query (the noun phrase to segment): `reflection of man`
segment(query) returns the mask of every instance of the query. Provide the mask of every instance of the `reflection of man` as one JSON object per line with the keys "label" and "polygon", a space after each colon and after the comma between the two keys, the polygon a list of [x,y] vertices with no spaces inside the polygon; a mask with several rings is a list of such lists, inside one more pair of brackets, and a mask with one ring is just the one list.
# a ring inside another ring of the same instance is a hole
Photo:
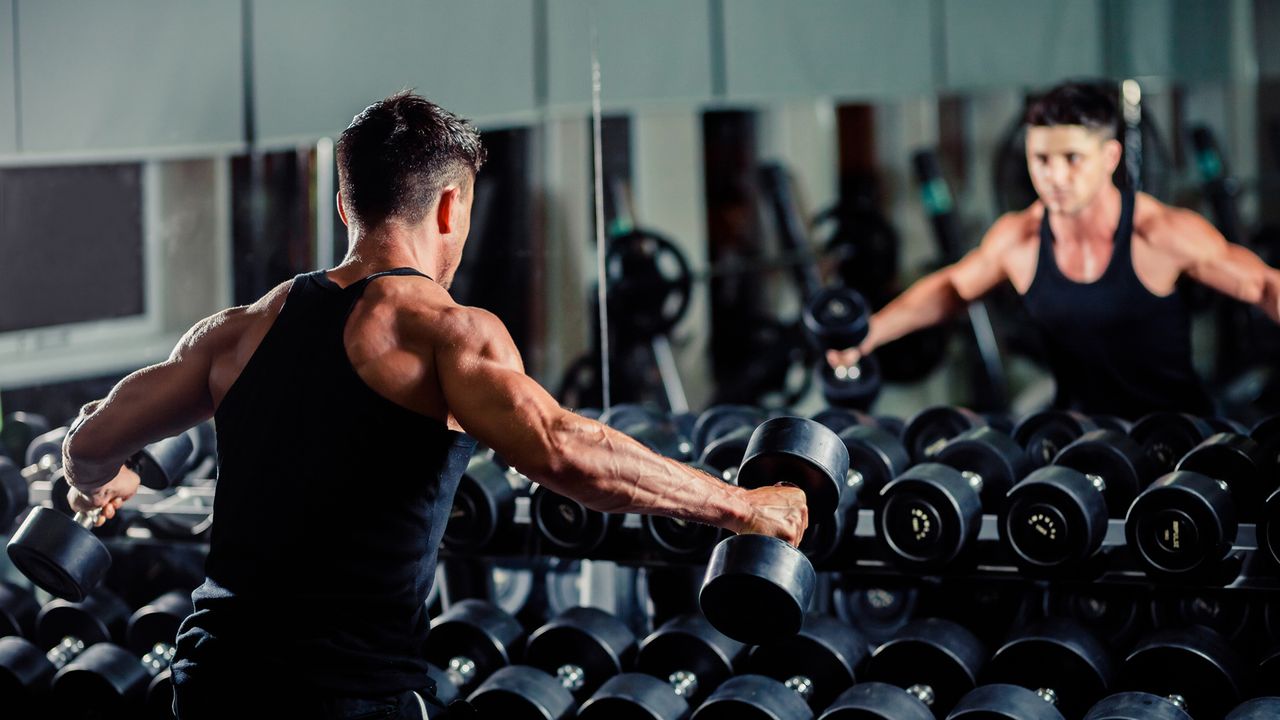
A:
{"label": "reflection of man", "polygon": [[474,177],[485,156],[475,129],[420,97],[404,93],[372,105],[356,118],[338,143],[339,205],[352,243],[341,265],[284,283],[251,306],[229,309],[199,323],[184,337],[168,361],[127,376],[104,400],[88,405],[66,442],[66,466],[77,511],[103,506],[106,518],[136,492],[139,478],[121,464],[145,444],[216,416],[220,467],[207,580],[193,595],[196,612],[182,624],[173,669],[176,710],[180,719],[251,717],[364,718],[425,717],[421,690],[430,687],[422,651],[429,622],[424,605],[455,489],[474,445],[463,429],[537,481],[598,511],[657,513],[798,542],[807,520],[803,492],[790,486],[745,491],[653,453],[623,434],[564,410],[528,376],[506,328],[490,313],[456,304],[447,291],[468,236]]}
{"label": "reflection of man", "polygon": [[872,317],[868,338],[857,348],[828,354],[833,366],[849,365],[877,347],[916,330],[939,323],[1006,281],[1011,282],[1045,336],[1051,369],[1057,383],[1056,406],[1132,418],[1159,409],[1211,414],[1211,402],[1192,366],[1188,307],[1176,284],[1183,274],[1236,299],[1261,307],[1271,319],[1280,323],[1280,273],[1243,247],[1230,244],[1198,214],[1164,205],[1151,196],[1116,187],[1111,180],[1122,156],[1115,100],[1097,86],[1069,83],[1058,86],[1032,104],[1026,114],[1027,168],[1040,199],[1025,210],[1004,215],[991,227],[979,246],[958,262],[922,278]]}

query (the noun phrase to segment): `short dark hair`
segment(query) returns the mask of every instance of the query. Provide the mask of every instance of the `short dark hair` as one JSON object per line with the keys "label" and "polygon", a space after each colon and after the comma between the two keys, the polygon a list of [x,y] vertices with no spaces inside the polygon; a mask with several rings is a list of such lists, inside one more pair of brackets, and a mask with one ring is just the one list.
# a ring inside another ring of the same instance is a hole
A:
{"label": "short dark hair", "polygon": [[1116,84],[1103,81],[1073,81],[1063,83],[1034,98],[1029,102],[1024,118],[1026,125],[1045,127],[1068,125],[1081,125],[1092,131],[1103,133],[1109,139],[1117,137],[1119,117],[1118,108],[1119,94]]}
{"label": "short dark hair", "polygon": [[354,118],[337,143],[337,159],[342,195],[346,211],[364,225],[375,226],[395,217],[413,225],[420,222],[440,191],[450,183],[460,182],[479,171],[487,158],[477,130],[470,123],[407,89],[371,105]]}

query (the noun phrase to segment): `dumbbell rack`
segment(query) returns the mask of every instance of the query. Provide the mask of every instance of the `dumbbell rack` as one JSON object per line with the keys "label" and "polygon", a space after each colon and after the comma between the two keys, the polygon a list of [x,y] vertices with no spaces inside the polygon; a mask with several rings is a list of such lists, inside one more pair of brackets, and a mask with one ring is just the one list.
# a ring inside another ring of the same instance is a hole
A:
{"label": "dumbbell rack", "polygon": [[[207,543],[196,538],[189,541],[170,538],[157,538],[147,527],[132,520],[165,517],[178,519],[195,524],[212,516],[215,487],[213,483],[182,485],[166,490],[156,490],[139,486],[137,493],[121,510],[121,516],[130,519],[123,535],[119,538],[103,538],[104,540],[151,541],[167,543],[186,542],[202,545]],[[30,507],[57,507],[54,481],[38,480],[30,483]],[[24,511],[14,522],[14,528],[18,527],[28,511]]]}
{"label": "dumbbell rack", "polygon": [[[1042,579],[1050,581],[1075,581],[1114,585],[1159,585],[1163,587],[1179,587],[1258,591],[1280,591],[1280,572],[1258,548],[1255,524],[1241,523],[1231,555],[1239,559],[1241,572],[1230,582],[1222,586],[1198,584],[1178,585],[1150,578],[1127,547],[1123,519],[1109,519],[1102,551],[1103,565],[1099,573],[1086,576],[1057,575]],[[626,566],[649,567],[677,567],[704,564],[704,560],[678,559],[663,555],[647,546],[640,534],[640,515],[627,514],[617,532],[596,552],[575,556],[559,555],[555,548],[542,542],[532,528],[529,498],[519,496],[516,500],[513,522],[529,539],[521,553],[479,555],[509,564],[548,555],[577,559],[606,560]],[[988,578],[993,580],[1034,579],[1018,568],[998,537],[998,516],[985,513],[969,563],[940,574],[976,579]],[[852,573],[881,576],[910,577],[918,575],[898,569],[876,541],[873,510],[860,508],[854,535],[855,541],[852,557],[839,558],[815,566],[821,572]],[[476,557],[476,553],[459,553],[442,547],[440,557]]]}

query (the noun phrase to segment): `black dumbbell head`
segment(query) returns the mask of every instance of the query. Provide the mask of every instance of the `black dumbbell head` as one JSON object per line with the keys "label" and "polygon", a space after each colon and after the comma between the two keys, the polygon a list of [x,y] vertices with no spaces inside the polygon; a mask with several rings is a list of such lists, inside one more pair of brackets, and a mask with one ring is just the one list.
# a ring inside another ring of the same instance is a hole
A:
{"label": "black dumbbell head", "polygon": [[689,714],[689,703],[674,692],[670,683],[643,673],[623,673],[609,679],[580,707],[576,716],[580,720],[683,720]]}
{"label": "black dumbbell head", "polygon": [[432,620],[429,638],[426,644],[426,659],[442,668],[447,668],[453,658],[465,658],[475,664],[475,678],[483,679],[499,668],[517,661],[517,653],[524,636],[523,628],[518,620],[495,604],[477,599],[468,599],[454,604],[447,610]]}
{"label": "black dumbbell head", "polygon": [[1028,460],[1032,467],[1040,467],[1050,464],[1061,450],[1085,434],[1098,428],[1097,424],[1089,417],[1077,412],[1062,410],[1048,410],[1025,416],[1013,429],[1013,439],[1023,447]]}
{"label": "black dumbbell head", "polygon": [[862,410],[868,410],[881,390],[883,378],[878,359],[873,355],[866,355],[854,366],[837,371],[822,357],[815,362],[814,373],[825,401],[832,406]]}
{"label": "black dumbbell head", "polygon": [[0,697],[4,698],[6,713],[14,713],[14,717],[36,717],[33,706],[42,699],[49,689],[57,668],[47,659],[46,652],[27,639],[17,636],[0,637]]}
{"label": "black dumbbell head", "polygon": [[1230,549],[1235,539],[1237,527],[1235,506],[1224,483],[1193,472],[1173,472],[1161,478],[1140,494],[1131,506],[1125,521],[1127,543],[1149,572],[1161,576],[1188,576],[1212,573]]}
{"label": "black dumbbell head", "polygon": [[553,675],[564,665],[575,665],[585,672],[582,689],[575,694],[582,698],[588,697],[609,678],[631,667],[636,641],[635,636],[621,620],[600,609],[588,607],[574,607],[563,612],[533,632],[527,642],[524,661],[531,666]]}
{"label": "black dumbbell head", "polygon": [[467,698],[481,718],[501,718],[513,720],[560,720],[569,716],[576,704],[574,696],[552,677],[542,670],[528,666],[519,665],[501,668],[488,678]]}
{"label": "black dumbbell head", "polygon": [[74,601],[82,600],[101,583],[110,567],[111,555],[102,542],[87,529],[56,510],[44,507],[35,507],[28,515],[7,545],[8,554],[15,567],[36,585],[54,596]]}
{"label": "black dumbbell head", "polygon": [[699,596],[699,605],[709,622],[720,632],[737,641],[753,645],[774,642],[799,632],[816,587],[817,576],[811,563],[800,551],[783,540],[763,535],[744,534],[727,538],[719,543],[713,551]]}
{"label": "black dumbbell head", "polygon": [[694,711],[691,720],[811,720],[814,715],[800,695],[773,679],[758,675],[747,674],[735,677],[722,684],[707,700]]}
{"label": "black dumbbell head", "polygon": [[175,590],[162,595],[135,611],[129,619],[126,634],[126,646],[129,651],[139,657],[148,652],[157,643],[173,644],[177,636],[179,627],[186,618],[194,612],[193,603],[189,592],[182,590]]}
{"label": "black dumbbell head", "polygon": [[951,439],[965,431],[986,426],[986,421],[980,416],[966,408],[950,406],[934,406],[921,411],[908,420],[902,431],[902,440],[914,463],[927,462]]}
{"label": "black dumbbell head", "polygon": [[930,571],[941,569],[954,562],[976,537],[980,526],[982,507],[980,494],[960,472],[951,467],[935,463],[922,463],[909,469],[882,489],[875,515],[875,528],[878,541],[885,546],[895,563],[915,570]]}
{"label": "black dumbbell head", "polygon": [[[641,518],[641,523],[647,537],[661,553],[679,558],[706,558],[717,543],[723,539],[727,531],[717,527],[696,522],[681,520],[667,516],[644,514]],[[712,476],[724,480],[724,476],[713,468],[693,462],[694,467]]]}
{"label": "black dumbbell head", "polygon": [[1010,684],[1031,690],[1050,688],[1057,697],[1057,708],[1068,717],[1078,717],[1106,693],[1115,677],[1116,667],[1109,651],[1101,639],[1080,623],[1064,618],[1048,618],[1022,629],[996,651],[987,664],[983,676],[988,682]]}
{"label": "black dumbbell head", "polygon": [[878,422],[872,417],[861,411],[849,408],[839,407],[829,407],[814,414],[811,419],[827,427],[839,435],[849,428],[862,426],[867,427],[878,427]]}
{"label": "black dumbbell head", "polygon": [[965,694],[974,688],[987,656],[985,647],[972,632],[953,622],[937,618],[926,618],[910,622],[895,637],[874,649],[865,673],[868,679],[888,683],[904,689],[919,685],[930,687],[936,698],[932,707],[943,709],[952,707]]}
{"label": "black dumbbell head", "polygon": [[992,684],[979,687],[966,694],[946,716],[946,720],[1064,720],[1064,716],[1051,701],[1033,691],[1021,686],[1008,684]]}
{"label": "black dumbbell head", "polygon": [[27,466],[49,463],[60,466],[62,459],[62,447],[69,430],[65,425],[45,432],[35,437],[25,446],[24,457]]}
{"label": "black dumbbell head", "polygon": [[979,476],[982,480],[981,493],[983,505],[993,511],[999,507],[1009,489],[1027,474],[1029,466],[1021,447],[1004,433],[987,426],[966,431],[948,441],[946,445],[933,456],[933,461],[950,466],[962,472]]}
{"label": "black dumbbell head", "polygon": [[1095,476],[1103,481],[1103,492],[1110,517],[1123,517],[1138,492],[1156,478],[1155,470],[1143,448],[1127,435],[1114,430],[1100,429],[1085,434],[1067,446],[1055,457],[1053,464],[1070,468],[1085,474]]}
{"label": "black dumbbell head", "polygon": [[1043,609],[1046,615],[1070,618],[1090,628],[1096,635],[1105,639],[1111,648],[1119,648],[1127,651],[1144,627],[1146,601],[1146,590],[1124,586],[1098,587],[1090,586],[1071,589],[1051,586],[1044,599]]}
{"label": "black dumbbell head", "polygon": [[1158,594],[1150,605],[1153,627],[1184,627],[1190,625],[1202,625],[1210,628],[1234,642],[1240,639],[1242,634],[1252,627],[1254,601],[1240,593],[1196,589],[1192,590]]}
{"label": "black dumbbell head", "polygon": [[1273,720],[1280,717],[1280,697],[1262,697],[1244,702],[1229,713],[1224,720]]}
{"label": "black dumbbell head", "polygon": [[187,468],[195,452],[198,433],[193,429],[148,445],[130,460],[143,486],[154,489],[165,489],[178,484],[182,478],[182,472]]}
{"label": "black dumbbell head", "polygon": [[64,637],[74,637],[89,645],[109,641],[123,634],[130,614],[129,609],[121,598],[101,588],[78,603],[57,598],[44,605],[37,616],[34,640],[40,647],[47,649],[57,645]]}
{"label": "black dumbbell head", "polygon": [[15,635],[30,636],[34,630],[36,617],[40,608],[32,592],[22,587],[0,580],[0,637]]}
{"label": "black dumbbell head", "polygon": [[779,417],[768,420],[755,429],[751,437],[737,479],[739,486],[749,489],[763,487],[783,482],[797,486],[805,492],[811,520],[824,517],[835,511],[847,482],[849,456],[844,444],[836,434],[824,426],[806,418]]}
{"label": "black dumbbell head", "polygon": [[1083,474],[1073,469],[1059,466],[1047,466],[1035,470],[1009,492],[1000,510],[998,527],[1002,541],[1012,552],[1019,567],[1037,572],[1078,565],[1094,555],[1101,546],[1107,530],[1107,506],[1102,492]]}
{"label": "black dumbbell head", "polygon": [[736,430],[743,429],[750,431],[766,420],[764,412],[758,407],[743,405],[718,405],[709,408],[700,415],[694,425],[692,441],[694,454],[701,455],[709,445],[718,439]]}
{"label": "black dumbbell head", "polygon": [[1144,692],[1124,692],[1108,696],[1092,707],[1084,717],[1084,720],[1193,720],[1191,716],[1179,705],[1168,698]]}
{"label": "black dumbbell head", "polygon": [[1210,426],[1214,433],[1227,433],[1241,435],[1249,435],[1249,428],[1237,421],[1223,416],[1213,416],[1201,418],[1204,422]]}
{"label": "black dumbbell head", "polygon": [[1256,520],[1258,511],[1274,483],[1265,481],[1262,472],[1263,461],[1261,447],[1247,436],[1220,432],[1203,441],[1179,460],[1176,470],[1196,472],[1227,483],[1236,506],[1238,517],[1246,522]]}
{"label": "black dumbbell head", "polygon": [[0,425],[0,454],[4,454],[16,461],[23,461],[25,450],[34,438],[50,430],[51,425],[45,417],[34,413],[14,412],[4,416],[3,421]]}
{"label": "black dumbbell head", "polygon": [[879,682],[861,682],[842,693],[818,720],[933,720],[934,716],[929,706],[915,695],[897,686]]}
{"label": "black dumbbell head", "polygon": [[827,616],[809,615],[799,633],[787,639],[753,648],[747,660],[747,672],[766,676],[781,681],[797,676],[805,677],[812,685],[810,704],[815,708],[825,708],[842,692],[857,681],[858,672],[869,653],[867,641],[851,627],[838,619]]}
{"label": "black dumbbell head", "polygon": [[1142,417],[1130,428],[1130,436],[1143,447],[1157,472],[1167,472],[1173,470],[1177,462],[1188,452],[1213,434],[1212,426],[1197,417],[1183,413],[1157,412]]}
{"label": "black dumbbell head", "polygon": [[1264,463],[1272,478],[1280,474],[1280,414],[1275,414],[1256,423],[1250,431],[1250,437],[1260,446]]}
{"label": "black dumbbell head", "polygon": [[694,674],[698,683],[697,690],[685,696],[695,705],[712,690],[735,673],[747,646],[726,636],[714,628],[701,614],[693,613],[675,617],[665,623],[642,641],[636,656],[635,670],[666,681],[678,672]]}
{"label": "black dumbbell head", "polygon": [[1222,635],[1202,626],[1193,627],[1159,630],[1139,642],[1124,661],[1117,684],[1120,688],[1148,692],[1162,696],[1178,695],[1186,699],[1188,712],[1195,717],[1221,717],[1244,699],[1248,676],[1245,663]]}
{"label": "black dumbbell head", "polygon": [[593,510],[576,500],[552,491],[544,486],[537,486],[531,494],[530,512],[534,526],[541,538],[563,553],[573,555],[586,555],[598,549],[612,530],[622,523],[623,515],[601,513]]}
{"label": "black dumbbell head", "polygon": [[857,476],[859,497],[865,499],[862,504],[872,503],[878,497],[880,490],[894,478],[906,471],[910,465],[910,457],[902,443],[893,435],[882,429],[875,427],[855,426],[841,431],[839,436],[844,443],[849,456],[849,468]]}
{"label": "black dumbbell head", "polygon": [[802,317],[807,336],[815,350],[822,351],[830,349],[842,350],[860,345],[868,333],[871,307],[859,293],[849,288],[841,287],[831,287],[819,291],[806,302]]}
{"label": "black dumbbell head", "polygon": [[109,643],[102,643],[91,646],[55,674],[52,684],[52,689],[55,705],[64,717],[124,717],[126,713],[142,704],[152,677],[141,662],[139,657],[120,646]]}
{"label": "black dumbbell head", "polygon": [[463,552],[475,552],[489,547],[513,521],[516,502],[516,492],[507,478],[506,471],[490,457],[476,456],[471,461],[459,481],[449,518],[442,540],[443,547]]}

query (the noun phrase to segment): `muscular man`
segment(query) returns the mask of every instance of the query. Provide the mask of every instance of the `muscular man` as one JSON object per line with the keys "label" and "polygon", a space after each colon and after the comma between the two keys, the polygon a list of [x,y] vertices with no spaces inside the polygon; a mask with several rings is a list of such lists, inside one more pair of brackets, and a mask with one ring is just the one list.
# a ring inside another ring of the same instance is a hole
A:
{"label": "muscular man", "polygon": [[1117,137],[1117,108],[1111,95],[1094,85],[1068,83],[1054,88],[1031,105],[1025,117],[1027,166],[1039,199],[1025,210],[1004,215],[988,231],[978,247],[956,263],[920,279],[871,318],[869,334],[858,348],[828,353],[832,366],[847,366],[882,344],[946,319],[1006,281],[1013,285],[1046,340],[1051,371],[1057,383],[1056,407],[1131,418],[1161,409],[1211,415],[1211,401],[1192,365],[1189,312],[1177,282],[1184,275],[1236,299],[1259,307],[1273,320],[1280,323],[1280,273],[1245,248],[1228,243],[1212,225],[1194,212],[1167,206],[1148,195],[1117,187],[1111,180],[1123,153]]}
{"label": "muscular man", "polygon": [[231,308],[194,325],[166,361],[127,376],[105,399],[86,406],[64,446],[75,508],[102,507],[107,518],[135,492],[139,478],[121,464],[145,444],[215,417],[220,463],[207,580],[194,594],[195,613],[181,625],[173,671],[176,711],[181,719],[267,716],[265,707],[292,717],[424,717],[419,691],[429,687],[422,650],[430,621],[424,606],[453,495],[476,440],[490,446],[529,477],[598,511],[655,513],[798,542],[807,522],[803,494],[786,486],[744,491],[651,452],[622,434],[563,409],[525,371],[504,324],[486,311],[458,305],[447,292],[468,236],[474,177],[486,156],[474,128],[419,96],[401,93],[371,106],[355,118],[338,143],[339,209],[348,228],[349,252],[338,268],[296,276],[250,306]]}

